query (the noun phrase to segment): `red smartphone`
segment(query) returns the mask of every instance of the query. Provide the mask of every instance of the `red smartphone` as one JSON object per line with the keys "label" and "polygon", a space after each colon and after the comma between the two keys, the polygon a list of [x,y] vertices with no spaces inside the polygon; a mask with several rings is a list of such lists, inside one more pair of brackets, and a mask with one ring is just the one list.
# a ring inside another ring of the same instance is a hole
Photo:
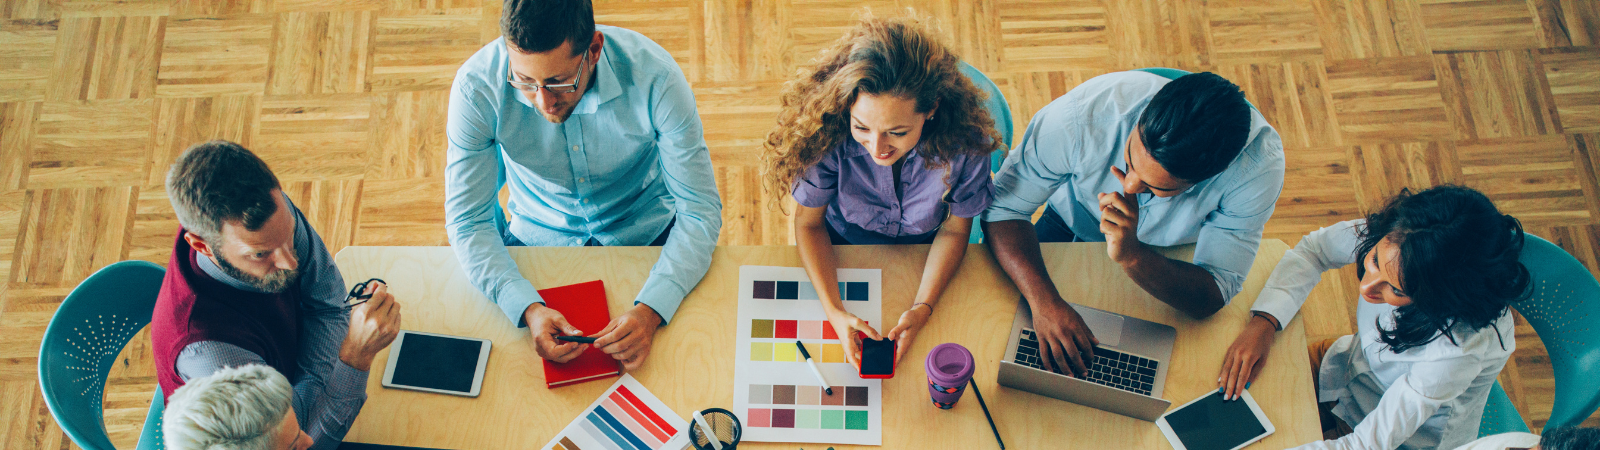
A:
{"label": "red smartphone", "polygon": [[868,338],[858,330],[857,335],[861,343],[860,347],[861,353],[859,372],[859,376],[864,379],[887,379],[894,377],[894,358],[896,351],[896,343],[890,339],[875,340]]}

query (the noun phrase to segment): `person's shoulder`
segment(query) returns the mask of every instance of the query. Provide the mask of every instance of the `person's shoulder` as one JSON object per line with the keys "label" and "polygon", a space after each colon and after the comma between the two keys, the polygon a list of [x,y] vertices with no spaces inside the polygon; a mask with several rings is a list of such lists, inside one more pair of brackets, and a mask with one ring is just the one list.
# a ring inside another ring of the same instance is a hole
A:
{"label": "person's shoulder", "polygon": [[466,60],[458,70],[452,85],[458,90],[467,90],[484,89],[504,79],[505,75],[501,73],[507,56],[503,37],[494,40],[482,47]]}
{"label": "person's shoulder", "polygon": [[620,27],[596,24],[596,30],[604,34],[606,42],[604,46],[613,68],[620,77],[625,75],[640,81],[649,82],[659,77],[675,74],[682,79],[682,71],[669,51],[650,38],[636,31]]}

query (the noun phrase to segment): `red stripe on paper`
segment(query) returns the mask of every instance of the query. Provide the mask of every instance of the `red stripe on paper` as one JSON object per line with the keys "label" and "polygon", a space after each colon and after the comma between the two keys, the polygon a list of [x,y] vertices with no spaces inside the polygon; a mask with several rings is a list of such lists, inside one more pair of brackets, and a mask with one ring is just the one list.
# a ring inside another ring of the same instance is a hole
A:
{"label": "red stripe on paper", "polygon": [[619,386],[616,391],[641,411],[652,422],[669,435],[675,435],[678,431],[667,422],[660,417],[637,397],[625,386]]}
{"label": "red stripe on paper", "polygon": [[664,442],[671,436],[666,434],[657,426],[648,419],[641,413],[640,408],[625,399],[614,391],[608,398],[609,400],[620,408],[646,431],[650,434],[656,437],[659,442]]}

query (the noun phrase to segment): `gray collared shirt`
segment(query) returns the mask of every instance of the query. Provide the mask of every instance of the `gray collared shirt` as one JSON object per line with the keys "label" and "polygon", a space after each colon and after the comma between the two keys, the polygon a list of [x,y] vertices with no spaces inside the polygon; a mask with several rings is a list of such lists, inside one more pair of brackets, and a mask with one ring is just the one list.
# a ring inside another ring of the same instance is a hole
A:
{"label": "gray collared shirt", "polygon": [[[365,401],[367,372],[356,369],[338,359],[338,351],[348,330],[348,313],[343,307],[346,294],[344,280],[320,237],[285,193],[285,199],[295,218],[295,249],[299,260],[301,299],[299,313],[301,324],[298,366],[300,373],[290,380],[294,390],[293,404],[300,426],[314,441],[313,449],[332,449],[337,447]],[[185,381],[210,375],[220,368],[267,363],[259,355],[234,345],[216,341],[198,341],[185,346],[175,360],[176,373]],[[210,258],[200,257],[197,264],[207,275],[235,289],[253,292],[260,291],[226,274]]]}

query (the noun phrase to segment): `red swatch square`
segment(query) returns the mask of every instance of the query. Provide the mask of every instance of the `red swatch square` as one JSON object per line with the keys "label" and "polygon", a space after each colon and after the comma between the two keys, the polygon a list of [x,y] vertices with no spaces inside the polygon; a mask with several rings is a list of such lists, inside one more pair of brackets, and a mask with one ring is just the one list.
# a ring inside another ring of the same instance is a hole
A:
{"label": "red swatch square", "polygon": [[775,332],[774,337],[780,339],[795,339],[797,336],[797,321],[793,320],[777,320],[775,323]]}
{"label": "red swatch square", "polygon": [[771,410],[766,408],[749,408],[747,416],[747,426],[754,427],[762,427],[760,428],[770,427]]}
{"label": "red swatch square", "polygon": [[838,337],[832,324],[828,321],[822,321],[822,338],[829,340],[838,340]]}

